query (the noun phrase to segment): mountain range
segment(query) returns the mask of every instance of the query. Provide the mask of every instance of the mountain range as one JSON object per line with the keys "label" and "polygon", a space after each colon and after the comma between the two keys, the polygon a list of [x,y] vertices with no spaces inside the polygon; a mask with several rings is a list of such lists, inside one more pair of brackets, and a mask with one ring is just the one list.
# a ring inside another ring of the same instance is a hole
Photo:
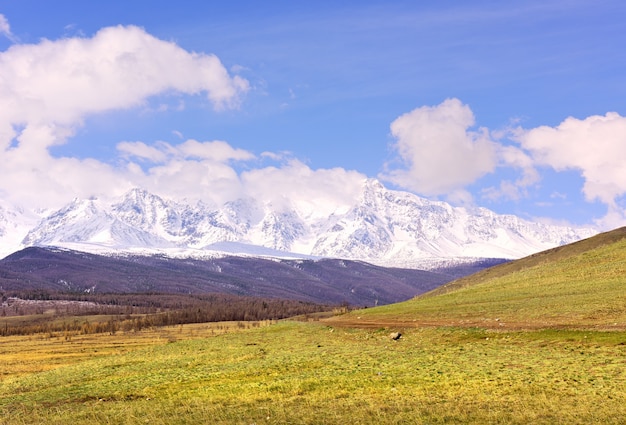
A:
{"label": "mountain range", "polygon": [[304,260],[300,259],[274,259],[243,256],[222,256],[204,259],[176,258],[140,255],[107,256],[51,247],[29,247],[14,253],[0,260],[0,292],[16,293],[63,292],[78,294],[128,293],[197,294],[216,293],[286,299],[327,304],[346,303],[359,306],[373,306],[402,301],[435,288],[454,279],[494,265],[502,261],[486,260],[428,271],[375,266],[365,262],[335,259]]}
{"label": "mountain range", "polygon": [[227,254],[298,259],[337,258],[364,261],[383,266],[428,269],[455,260],[489,258],[514,259],[591,236],[596,233],[593,229],[576,228],[531,222],[512,215],[499,215],[487,209],[455,207],[444,202],[428,200],[411,193],[386,189],[378,180],[369,179],[364,182],[357,201],[349,205],[319,205],[309,202],[308,210],[295,200],[287,200],[280,205],[253,198],[238,199],[218,206],[167,199],[137,188],[114,200],[94,198],[74,200],[62,208],[52,212],[38,213],[0,204],[0,255],[4,256],[28,246],[53,246],[100,254],[158,254],[183,258],[213,258]]}

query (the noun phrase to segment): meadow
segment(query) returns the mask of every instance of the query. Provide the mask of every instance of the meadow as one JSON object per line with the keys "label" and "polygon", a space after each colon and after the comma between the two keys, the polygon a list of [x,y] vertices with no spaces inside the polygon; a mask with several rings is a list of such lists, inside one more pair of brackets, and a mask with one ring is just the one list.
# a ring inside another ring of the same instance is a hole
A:
{"label": "meadow", "polygon": [[71,338],[36,336],[5,337],[1,343],[0,424],[91,424],[95,423],[118,424],[337,424],[550,423],[623,423],[626,416],[626,332],[546,330],[536,331],[493,331],[479,328],[433,327],[399,329],[403,335],[398,341],[389,338],[390,329],[360,329],[328,326],[325,322],[286,321],[272,324],[211,324],[178,326],[131,333],[80,335]]}

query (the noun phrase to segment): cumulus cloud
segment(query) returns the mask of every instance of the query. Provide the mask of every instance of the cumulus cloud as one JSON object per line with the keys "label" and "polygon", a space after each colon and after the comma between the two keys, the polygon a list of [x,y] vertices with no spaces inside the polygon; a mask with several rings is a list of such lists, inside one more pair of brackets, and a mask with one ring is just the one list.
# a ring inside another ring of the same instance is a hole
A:
{"label": "cumulus cloud", "polygon": [[582,191],[588,201],[599,201],[608,207],[607,215],[596,222],[604,229],[626,224],[626,118],[612,111],[603,116],[591,116],[584,119],[568,118],[556,127],[545,126],[529,129],[519,127],[490,131],[485,128],[474,129],[475,122],[472,110],[457,99],[449,99],[436,106],[423,106],[401,116],[391,124],[391,133],[395,140],[393,147],[397,155],[396,161],[386,164],[386,170],[380,177],[412,191],[428,196],[445,195],[448,200],[460,204],[473,203],[473,197],[466,187],[477,182],[482,176],[495,171],[505,171],[500,175],[517,176],[500,180],[497,185],[480,188],[481,198],[493,201],[511,200],[516,201],[532,196],[530,190],[541,186],[541,170],[548,166],[558,172],[569,170],[578,171],[584,180]]}
{"label": "cumulus cloud", "polygon": [[256,158],[254,154],[245,150],[234,148],[224,141],[199,141],[191,139],[175,145],[160,141],[150,146],[143,142],[121,142],[116,147],[126,162],[124,166],[128,180],[133,182],[134,186],[142,187],[159,194],[176,199],[184,198],[218,204],[242,196],[243,190],[238,172],[234,168],[233,162],[250,161]]}
{"label": "cumulus cloud", "polygon": [[173,157],[164,163],[151,166],[144,170],[129,163],[128,168],[134,172],[132,176],[133,185],[144,188],[159,195],[174,199],[185,198],[189,200],[202,201],[209,204],[220,205],[224,202],[238,198],[243,195],[243,189],[237,172],[231,164],[221,162]]}
{"label": "cumulus cloud", "polygon": [[[229,75],[216,56],[188,52],[173,43],[157,39],[140,28],[119,26],[103,29],[90,38],[76,37],[53,41],[45,40],[33,45],[15,45],[0,54],[0,192],[3,198],[28,207],[58,208],[74,197],[115,197],[134,187],[140,187],[169,198],[195,200],[217,205],[244,197],[260,198],[279,206],[291,202],[305,214],[332,213],[337,206],[349,203],[358,195],[365,176],[359,173],[338,169],[313,170],[284,152],[263,152],[259,156],[221,140],[205,141],[187,139],[179,143],[134,141],[123,141],[116,144],[117,155],[110,163],[91,158],[83,159],[52,156],[51,147],[65,143],[90,115],[144,105],[151,96],[173,93],[205,95],[217,110],[236,106],[248,88],[248,81]],[[0,32],[11,35],[7,20],[0,20]],[[176,130],[173,136],[182,140],[183,134]],[[172,104],[184,105],[179,97]]]}
{"label": "cumulus cloud", "polygon": [[[134,26],[117,26],[101,29],[92,38],[74,37],[54,41],[43,40],[36,44],[15,44],[0,54],[0,176],[0,192],[26,203],[37,201],[54,205],[64,201],[67,196],[92,196],[112,187],[125,188],[133,184],[132,177],[136,175],[136,167],[129,163],[125,169],[131,174],[125,175],[113,166],[94,160],[78,160],[70,158],[57,158],[50,155],[49,148],[67,142],[88,115],[114,110],[128,109],[144,104],[149,98],[160,94],[179,93],[191,95],[204,95],[217,110],[237,107],[243,94],[248,90],[248,82],[237,76],[231,76],[215,55],[188,52],[174,43],[161,40]],[[247,158],[245,154],[218,141],[214,147],[192,140],[173,149],[184,155],[216,160]],[[168,157],[162,146],[126,142],[117,147],[125,158],[132,157],[155,163],[165,162]],[[11,36],[7,19],[0,15],[0,33]]]}
{"label": "cumulus cloud", "polygon": [[444,195],[450,201],[457,204],[474,204],[473,195],[465,188],[498,168],[514,169],[520,176],[513,180],[502,179],[497,186],[484,188],[481,193],[483,198],[493,201],[504,200],[518,200],[528,196],[528,188],[540,182],[540,176],[533,158],[521,148],[500,142],[511,130],[491,132],[485,127],[475,128],[475,117],[469,106],[464,104],[459,99],[447,99],[437,106],[423,106],[401,116],[391,124],[391,133],[395,140],[393,146],[398,156],[396,163],[388,163],[386,172],[380,175],[382,179],[392,182],[402,187],[427,196],[437,196]]}
{"label": "cumulus cloud", "polygon": [[497,164],[497,144],[492,141],[487,130],[483,128],[473,129],[475,122],[474,115],[469,107],[457,99],[449,99],[436,106],[423,106],[401,116],[391,124],[391,134],[396,140],[393,146],[398,155],[402,165],[396,168],[391,164],[387,164],[387,171],[379,176],[383,179],[427,196],[446,194],[460,190],[484,175],[494,170]]}
{"label": "cumulus cloud", "polygon": [[169,91],[175,91],[190,94],[204,93],[217,109],[236,106],[240,95],[248,89],[248,82],[237,76],[231,77],[216,56],[188,52],[173,43],[157,39],[140,28],[131,26],[119,26],[102,29],[91,38],[71,38],[54,41],[45,40],[33,45],[16,44],[0,55],[0,67],[2,74],[0,81],[0,109],[4,110],[4,118],[13,123],[46,121],[61,124],[76,124],[87,114],[137,106],[151,96]]}
{"label": "cumulus cloud", "polygon": [[[157,39],[139,27],[118,26],[103,29],[90,38],[76,37],[28,45],[14,44],[0,55],[0,197],[30,207],[59,207],[75,196],[117,196],[133,187],[140,187],[170,198],[185,198],[217,204],[247,196],[261,198],[278,206],[296,206],[304,215],[327,214],[355,202],[361,191],[365,175],[340,168],[313,170],[287,152],[262,152],[259,156],[221,140],[203,141],[183,138],[183,133],[176,131],[172,133],[181,143],[164,142],[124,141],[116,145],[118,156],[109,162],[52,156],[51,147],[63,144],[72,137],[89,115],[145,105],[151,97],[170,93],[205,96],[215,109],[236,108],[248,88],[248,82],[237,76],[231,76],[216,56],[189,52],[173,43]],[[396,160],[386,164],[380,178],[426,196],[446,196],[449,200],[464,204],[472,203],[473,197],[466,187],[499,168],[514,170],[518,176],[483,189],[482,196],[493,201],[526,198],[531,187],[539,184],[541,167],[551,167],[557,171],[578,170],[585,181],[582,190],[589,201],[599,200],[610,208],[603,222],[605,227],[626,222],[626,217],[620,205],[626,192],[626,118],[614,113],[582,119],[568,118],[558,126],[495,132],[476,126],[473,111],[458,99],[449,99],[436,106],[422,106],[397,118],[390,126]],[[0,14],[0,35],[13,38],[7,19]],[[176,98],[172,104],[184,107],[184,99]],[[159,109],[173,109],[167,104],[160,103]]]}
{"label": "cumulus cloud", "polygon": [[591,116],[584,119],[568,118],[556,127],[543,126],[527,130],[519,128],[513,135],[523,149],[530,153],[535,163],[550,167],[557,171],[578,170],[584,179],[583,192],[588,201],[598,200],[607,205],[610,211],[603,221],[606,226],[623,224],[626,219],[623,209],[619,205],[619,198],[626,195],[626,118],[613,111],[603,116]]}
{"label": "cumulus cloud", "polygon": [[[41,208],[58,208],[76,196],[81,196],[85,197],[109,193],[113,190],[125,191],[132,187],[127,179],[116,168],[95,159],[54,158],[45,150],[36,149],[31,152],[27,149],[10,149],[1,155],[0,169],[2,174],[0,181],[0,192],[5,199],[26,207]],[[22,137],[40,137],[34,134],[26,134]]]}

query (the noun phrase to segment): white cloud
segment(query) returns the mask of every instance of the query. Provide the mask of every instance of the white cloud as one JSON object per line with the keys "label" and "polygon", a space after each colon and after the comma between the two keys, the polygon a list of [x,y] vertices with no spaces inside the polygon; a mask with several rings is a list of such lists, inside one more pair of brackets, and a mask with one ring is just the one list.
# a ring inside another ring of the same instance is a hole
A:
{"label": "white cloud", "polygon": [[[117,144],[117,157],[109,164],[99,160],[53,157],[49,148],[63,143],[75,133],[87,116],[112,110],[128,109],[146,103],[149,97],[164,93],[205,94],[216,108],[236,107],[241,96],[248,88],[247,82],[236,76],[231,78],[216,56],[186,52],[175,44],[157,39],[139,28],[118,26],[101,30],[91,38],[71,38],[55,41],[44,40],[34,45],[14,45],[0,55],[0,192],[11,201],[27,207],[58,208],[74,197],[96,196],[106,198],[119,195],[133,187],[140,187],[169,198],[197,200],[218,205],[230,200],[252,196],[274,203],[293,202],[305,213],[316,214],[344,205],[359,194],[365,175],[341,169],[313,170],[284,152],[264,152],[259,157],[248,151],[233,147],[224,141],[201,141],[190,139],[176,144],[165,142],[124,141]],[[275,164],[242,172],[237,169],[247,162]],[[185,104],[177,97],[173,104]],[[177,131],[173,135],[182,139],[182,133]]]}
{"label": "white cloud", "polygon": [[[140,28],[132,26],[103,28],[91,38],[74,37],[55,41],[43,40],[36,44],[16,44],[0,54],[0,182],[0,191],[17,202],[42,206],[57,206],[67,201],[67,197],[100,195],[127,189],[148,178],[137,173],[138,167],[126,160],[134,157],[145,163],[161,163],[161,168],[152,169],[151,179],[158,180],[157,176],[171,174],[176,165],[171,156],[176,153],[181,158],[190,155],[217,163],[224,160],[249,158],[251,154],[232,148],[223,142],[205,142],[189,141],[175,148],[165,143],[149,146],[141,142],[123,142],[117,147],[125,160],[121,168],[90,159],[57,158],[50,155],[49,148],[64,143],[90,114],[130,108],[143,104],[152,96],[170,93],[205,95],[216,109],[237,107],[243,94],[248,90],[248,82],[237,76],[230,76],[218,58],[213,55],[188,52],[173,43],[157,39]],[[0,33],[11,36],[7,20],[0,14]]]}
{"label": "white cloud", "polygon": [[620,197],[626,195],[626,118],[612,111],[603,116],[591,116],[584,119],[568,118],[556,127],[543,126],[528,130],[518,129],[514,137],[525,150],[529,152],[535,163],[552,167],[555,171],[579,170],[585,181],[582,190],[587,200],[591,201],[598,200],[607,205],[610,211],[603,220],[603,225],[612,227],[626,223],[626,215],[618,203]]}
{"label": "white cloud", "polygon": [[210,160],[218,162],[224,162],[232,160],[242,161],[254,159],[254,155],[246,150],[231,147],[227,142],[221,141],[201,142],[191,139],[178,146],[181,153],[188,157],[193,157]]}
{"label": "white cloud", "polygon": [[266,151],[261,153],[261,157],[266,158],[268,158],[277,161],[281,159],[282,157],[281,155],[273,152]]}
{"label": "white cloud", "polygon": [[521,176],[514,181],[505,179],[501,180],[498,187],[489,187],[482,190],[482,194],[483,198],[493,201],[504,199],[517,201],[528,196],[528,187],[538,184],[541,179],[540,175],[535,166],[533,159],[525,152],[517,147],[511,146],[499,145],[498,150],[499,166],[506,168],[513,168],[521,171]]}
{"label": "white cloud", "polygon": [[205,93],[217,109],[237,105],[240,94],[248,90],[248,82],[237,76],[232,78],[216,56],[188,52],[173,43],[157,39],[140,28],[118,26],[102,29],[91,38],[71,38],[54,41],[44,40],[34,45],[15,45],[0,54],[0,67],[2,75],[0,82],[0,108],[9,111],[4,118],[13,123],[45,121],[60,124],[76,124],[87,114],[116,109],[124,109],[139,105],[151,96],[169,91],[176,91],[189,94]]}
{"label": "white cloud", "polygon": [[[51,157],[46,150],[11,149],[3,153],[0,167],[3,176],[0,180],[0,192],[5,194],[6,199],[26,207],[43,208],[58,208],[76,196],[88,197],[93,195],[102,196],[124,192],[132,187],[125,175],[115,168],[96,159],[55,158]],[[23,137],[36,137],[32,133]]]}
{"label": "white cloud", "polygon": [[17,41],[16,37],[12,34],[10,27],[10,25],[6,17],[2,14],[0,14],[0,35],[3,35],[13,42]]}
{"label": "white cloud", "polygon": [[[128,179],[135,186],[142,187],[159,194],[175,199],[185,198],[217,204],[242,196],[243,190],[238,173],[230,163],[234,161],[245,161],[254,160],[255,156],[250,152],[232,147],[224,141],[213,141],[201,142],[191,139],[176,145],[163,142],[148,145],[143,142],[122,142],[117,145],[117,149],[128,162],[123,167],[128,174]],[[137,164],[132,160],[139,160],[143,166]]]}
{"label": "white cloud", "polygon": [[200,142],[194,139],[190,139],[178,145],[172,145],[166,142],[157,142],[152,147],[142,142],[120,142],[117,146],[118,151],[126,158],[134,157],[143,160],[148,160],[155,163],[165,162],[168,158],[185,159],[208,160],[216,162],[241,161],[251,160],[255,158],[255,155],[245,150],[231,147],[226,141],[210,141]]}
{"label": "white cloud", "polygon": [[450,202],[467,205],[473,203],[472,195],[465,188],[487,174],[505,168],[516,170],[521,175],[513,180],[502,179],[496,187],[489,187],[482,189],[481,196],[492,201],[507,199],[516,201],[528,196],[528,188],[539,183],[540,177],[535,162],[528,153],[518,147],[504,144],[493,138],[501,139],[510,133],[510,129],[491,132],[487,129],[482,127],[472,130],[475,125],[475,118],[470,108],[455,98],[446,100],[437,106],[423,106],[399,117],[391,125],[391,131],[396,140],[393,146],[402,165],[394,168],[390,162],[386,165],[387,171],[380,177],[405,188],[427,196],[445,195]]}
{"label": "white cloud", "polygon": [[[288,152],[264,152],[257,155],[219,140],[210,141],[186,140],[179,143],[131,141],[120,142],[117,146],[118,157],[109,164],[93,159],[58,158],[51,155],[50,148],[65,143],[89,115],[144,105],[153,96],[172,93],[206,96],[215,109],[236,108],[249,83],[238,76],[231,76],[216,56],[188,52],[173,43],[157,39],[140,28],[118,26],[101,30],[91,38],[75,37],[55,41],[45,40],[33,45],[15,44],[0,55],[0,192],[10,200],[28,206],[60,207],[73,197],[116,196],[133,187],[141,187],[172,199],[189,198],[217,204],[247,196],[261,198],[278,205],[294,204],[305,214],[328,214],[355,201],[360,193],[365,175],[340,168],[314,170],[296,159]],[[615,113],[578,120],[571,117],[556,127],[540,127],[528,130],[516,129],[511,137],[520,144],[512,147],[493,140],[495,133],[475,126],[474,113],[458,99],[449,99],[438,105],[421,107],[399,117],[390,125],[398,160],[387,164],[381,178],[424,195],[446,195],[449,200],[470,205],[473,197],[466,187],[497,168],[513,169],[520,175],[483,190],[483,196],[492,200],[519,199],[528,196],[527,190],[540,181],[539,166],[549,166],[557,170],[578,170],[585,179],[583,190],[588,200],[600,200],[610,207],[604,223],[626,222],[624,213],[619,204],[626,191],[626,119]],[[159,103],[165,109],[184,108],[184,99],[176,97],[169,103]],[[12,37],[8,21],[0,14],[0,34]],[[248,165],[275,164],[250,169]],[[183,140],[182,133],[175,130],[174,136]]]}
{"label": "white cloud", "polygon": [[472,110],[457,99],[448,99],[439,105],[421,107],[399,117],[391,125],[391,133],[396,139],[393,146],[398,155],[397,162],[386,164],[387,170],[381,178],[423,195],[445,195],[449,201],[464,204],[472,202],[471,195],[466,188],[484,175],[497,170],[506,175],[517,172],[517,178],[503,178],[494,186],[481,188],[480,193],[483,198],[493,201],[509,200],[518,201],[531,196],[530,189],[540,187],[542,167],[550,167],[557,171],[577,170],[585,180],[582,190],[588,202],[599,201],[607,205],[608,213],[596,223],[604,229],[626,224],[626,213],[623,206],[626,201],[626,118],[612,111],[603,116],[591,116],[584,119],[568,118],[556,127],[543,126],[531,129],[511,128],[491,132],[484,128],[471,130],[475,123]]}
{"label": "white cloud", "polygon": [[[176,145],[160,142],[150,145],[140,142],[125,142],[118,144],[118,150],[127,161],[119,172],[135,185],[173,199],[201,200],[206,203],[218,205],[241,198],[250,197],[268,202],[278,208],[295,207],[304,215],[328,215],[355,202],[360,194],[366,176],[360,173],[339,168],[314,170],[288,155],[265,152],[258,157],[248,151],[234,148],[224,141],[199,142],[193,139]],[[236,168],[237,163],[253,162],[257,166],[261,162],[271,161],[274,165],[258,167],[239,172]],[[142,163],[131,162],[136,159]]]}
{"label": "white cloud", "polygon": [[[154,163],[160,163],[165,162],[168,156],[164,149],[156,146],[149,146],[143,142],[121,142],[117,144],[117,150],[126,158],[134,157],[140,160],[148,160]],[[164,144],[168,146],[170,145]]]}
{"label": "white cloud", "polygon": [[379,177],[424,195],[435,195],[448,194],[462,188],[495,169],[497,162],[497,144],[492,141],[486,129],[480,128],[475,131],[470,130],[474,125],[474,115],[468,106],[463,104],[457,99],[448,99],[439,105],[432,107],[426,106],[418,108],[397,118],[391,125],[391,132],[396,140],[394,147],[403,165],[393,169],[391,164],[387,164],[387,171]]}
{"label": "white cloud", "polygon": [[[218,205],[241,198],[251,197],[271,203],[276,207],[296,207],[304,215],[327,215],[354,202],[360,194],[366,176],[360,173],[339,168],[314,170],[296,159],[284,159],[279,155],[264,155],[266,160],[281,161],[277,164],[238,172],[232,162],[259,161],[257,157],[244,150],[232,148],[228,143],[220,141],[204,142],[190,140],[174,146],[161,141],[151,146],[142,142],[120,143],[117,148],[130,160],[117,172],[134,186],[138,186],[167,197],[175,199],[201,200],[206,203]],[[142,165],[132,162],[133,157],[143,161]]]}
{"label": "white cloud", "polygon": [[303,214],[316,214],[327,215],[333,213],[336,209],[350,205],[360,196],[366,176],[358,172],[338,168],[314,170],[294,158],[281,167],[266,167],[243,172],[240,177],[247,195],[265,199],[278,207],[296,204]]}
{"label": "white cloud", "polygon": [[502,180],[499,185],[500,186],[495,187],[493,186],[482,189],[481,192],[482,198],[487,199],[493,201],[497,201],[501,199],[506,199],[519,200],[522,196],[522,194],[519,187],[515,185],[516,184],[509,180]]}
{"label": "white cloud", "polygon": [[144,188],[154,193],[174,199],[186,198],[192,200],[201,200],[208,203],[219,205],[226,201],[240,197],[242,193],[242,189],[238,174],[234,168],[228,164],[212,161],[204,161],[189,159],[173,158],[167,162],[151,167],[144,173],[139,173],[134,176],[133,181],[134,185]]}

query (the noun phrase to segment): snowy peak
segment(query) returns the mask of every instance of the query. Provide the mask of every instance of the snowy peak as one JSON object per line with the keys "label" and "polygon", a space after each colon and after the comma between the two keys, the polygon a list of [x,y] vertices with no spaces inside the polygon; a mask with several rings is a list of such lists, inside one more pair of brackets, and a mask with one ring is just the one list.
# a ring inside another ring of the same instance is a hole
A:
{"label": "snowy peak", "polygon": [[40,218],[36,213],[27,211],[21,208],[12,206],[0,200],[0,258],[10,254],[20,247],[22,240],[29,230],[34,227]]}
{"label": "snowy peak", "polygon": [[277,250],[289,251],[294,243],[296,241],[306,233],[305,225],[294,211],[282,212],[268,211],[257,227],[261,241],[260,245]]}
{"label": "snowy peak", "polygon": [[133,227],[147,232],[151,232],[155,231],[162,236],[169,236],[165,239],[174,239],[181,231],[182,218],[177,205],[163,200],[163,199],[144,190],[138,189],[133,189],[124,195],[122,201],[117,203],[112,206],[112,213],[121,221]]}
{"label": "snowy peak", "polygon": [[107,203],[97,199],[75,200],[63,208],[43,218],[38,225],[32,227],[22,242],[22,246],[39,245],[53,245],[84,244],[85,251],[97,245],[118,249],[164,249],[168,248],[201,250],[214,249],[224,242],[261,247],[278,252],[289,252],[309,256],[355,259],[386,265],[414,267],[423,259],[468,257],[481,258],[517,258],[593,235],[595,231],[532,223],[510,215],[499,215],[483,208],[471,210],[425,199],[407,192],[389,190],[375,179],[364,180],[361,196],[350,206],[320,205],[320,211],[335,211],[327,214],[302,213],[295,207],[301,200],[284,203],[277,207],[260,199],[245,198],[229,202],[220,207],[210,207],[202,203],[192,204],[165,199],[141,189],[133,189],[113,203]]}
{"label": "snowy peak", "polygon": [[100,238],[102,233],[106,231],[110,224],[114,219],[109,215],[101,204],[97,199],[80,200],[76,198],[71,203],[44,219],[45,226],[38,226],[34,229],[30,231],[23,241],[24,246],[37,245],[53,244],[57,242],[77,242],[82,241],[86,242]]}
{"label": "snowy peak", "polygon": [[42,220],[39,224],[26,235],[22,242],[23,246],[40,245],[62,245],[66,243],[73,243],[96,244],[119,248],[148,245],[149,246],[167,246],[171,245],[152,232],[145,230],[131,222],[127,222],[115,214],[116,210],[98,199],[93,198],[86,200],[76,199],[66,206]]}
{"label": "snowy peak", "polygon": [[409,266],[418,259],[430,257],[448,258],[465,257],[517,258],[593,235],[595,231],[588,229],[576,229],[532,223],[511,215],[498,215],[486,209],[469,210],[461,207],[454,207],[444,202],[430,201],[409,193],[389,190],[373,179],[364,183],[363,194],[358,204],[344,216],[336,220],[336,224],[315,245],[313,254],[324,255],[328,252],[339,252],[351,258],[359,257],[380,263]]}

